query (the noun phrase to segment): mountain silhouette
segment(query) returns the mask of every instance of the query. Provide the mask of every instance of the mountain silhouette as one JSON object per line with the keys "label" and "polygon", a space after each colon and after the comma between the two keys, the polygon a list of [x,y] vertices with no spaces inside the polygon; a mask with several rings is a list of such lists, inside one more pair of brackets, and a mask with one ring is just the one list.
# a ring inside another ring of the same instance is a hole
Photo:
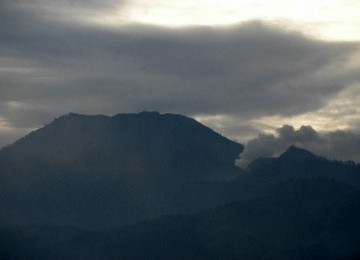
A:
{"label": "mountain silhouette", "polygon": [[226,178],[226,175],[237,170],[232,161],[243,148],[241,145],[228,140],[192,119],[183,116],[167,114],[161,115],[156,112],[143,112],[138,114],[120,114],[112,117],[100,116],[85,116],[72,113],[56,119],[50,124],[43,128],[36,131],[21,139],[11,146],[7,147],[0,152],[0,156],[23,163],[35,162],[44,167],[56,165],[75,168],[82,171],[98,169],[103,172],[115,171],[123,177],[131,177],[149,175],[156,175],[160,178],[171,178],[175,177],[187,179],[192,178]]}
{"label": "mountain silhouette", "polygon": [[0,188],[6,196],[0,198],[3,210],[0,214],[2,223],[25,224],[53,224],[83,226],[89,227],[114,226],[130,223],[164,214],[190,212],[219,204],[222,198],[214,198],[212,190],[213,183],[231,180],[243,172],[234,165],[234,160],[242,150],[243,146],[227,139],[192,119],[184,116],[171,114],[161,114],[157,112],[144,112],[136,114],[120,114],[110,117],[101,115],[89,116],[71,113],[58,118],[44,127],[31,133],[13,144],[0,150]]}
{"label": "mountain silhouette", "polygon": [[307,164],[321,161],[324,162],[327,160],[325,158],[318,156],[304,149],[299,148],[293,145],[292,145],[278,157],[264,158],[262,157],[255,160],[249,164],[246,170],[249,172],[255,172],[264,168],[265,167],[272,167],[277,164],[282,163],[289,164],[287,163],[296,164],[300,164],[302,163]]}
{"label": "mountain silhouette", "polygon": [[237,176],[236,185],[242,192],[241,196],[244,198],[249,198],[266,189],[274,185],[292,180],[304,178],[321,179],[328,179],[337,181],[351,186],[357,189],[360,189],[360,166],[350,161],[332,161],[295,146],[290,146],[287,150],[278,157],[264,158],[259,158],[250,163],[246,169],[246,174]]}
{"label": "mountain silhouette", "polygon": [[321,161],[325,160],[325,158],[315,155],[312,153],[304,149],[299,148],[293,145],[292,144],[279,158],[280,160],[287,161],[305,162],[304,163],[311,161]]}
{"label": "mountain silhouette", "polygon": [[303,149],[292,146],[277,158],[258,158],[249,165],[245,172],[233,164],[235,160],[243,149],[242,145],[229,140],[194,120],[180,115],[144,112],[136,114],[121,114],[110,117],[101,115],[89,116],[71,113],[61,117],[0,150],[0,258],[57,259],[263,259],[341,259],[359,256],[360,226],[360,166],[352,162],[331,161]]}

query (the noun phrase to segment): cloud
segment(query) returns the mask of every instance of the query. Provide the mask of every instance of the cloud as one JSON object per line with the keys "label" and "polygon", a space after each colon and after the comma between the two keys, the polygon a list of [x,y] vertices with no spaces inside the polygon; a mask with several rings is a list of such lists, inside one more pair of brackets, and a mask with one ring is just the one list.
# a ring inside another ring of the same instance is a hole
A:
{"label": "cloud", "polygon": [[[87,12],[110,12],[115,5],[127,3],[122,1],[47,1],[43,0],[13,1],[0,0],[0,98],[1,106],[0,115],[13,129],[39,126],[62,114],[70,112],[110,114],[146,110],[180,113],[192,116],[203,115],[209,116],[222,115],[229,118],[237,118],[243,127],[252,119],[267,116],[289,116],[298,115],[321,108],[333,97],[359,79],[359,74],[342,66],[358,48],[358,43],[326,42],[309,38],[299,33],[258,22],[251,22],[231,27],[197,27],[178,29],[170,29],[140,25],[112,27],[101,26],[88,20],[79,22],[76,17],[93,17]],[[23,105],[19,107],[8,106],[15,102]],[[250,125],[246,130],[247,134],[252,129]]]}
{"label": "cloud", "polygon": [[240,159],[236,160],[236,165],[244,168],[252,161],[261,157],[272,157],[277,156],[286,150],[289,146],[294,145],[298,147],[306,149],[316,154],[326,157],[330,159],[349,160],[360,162],[360,133],[357,133],[349,131],[341,131],[323,132],[325,133],[318,132],[310,126],[302,126],[296,130],[292,125],[285,125],[275,130],[276,134],[269,134],[263,133],[259,134],[257,138],[250,140],[245,147],[244,151],[240,155]]}
{"label": "cloud", "polygon": [[127,0],[102,0],[104,1],[96,0],[59,0],[55,1],[37,0],[20,0],[18,1],[0,0],[0,4],[3,9],[5,8],[14,12],[22,12],[24,16],[26,13],[32,15],[48,19],[64,20],[69,19],[73,21],[73,19],[79,18],[84,15],[104,13],[108,14],[122,6],[126,4]]}

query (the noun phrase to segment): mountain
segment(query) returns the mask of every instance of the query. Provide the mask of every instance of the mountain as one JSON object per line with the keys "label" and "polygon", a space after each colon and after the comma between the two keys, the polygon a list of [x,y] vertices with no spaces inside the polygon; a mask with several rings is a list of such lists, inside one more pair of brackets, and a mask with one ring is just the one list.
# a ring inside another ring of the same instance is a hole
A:
{"label": "mountain", "polygon": [[331,180],[306,178],[289,181],[279,184],[248,200],[235,202],[227,205],[187,216],[167,216],[151,221],[143,222],[123,228],[94,232],[72,228],[46,227],[33,227],[24,229],[10,228],[0,231],[0,235],[11,237],[13,242],[0,252],[9,257],[25,255],[32,259],[37,259],[46,256],[50,258],[57,257],[74,259],[90,257],[100,259],[351,259],[360,256],[360,193],[350,186]]}
{"label": "mountain", "polygon": [[268,171],[270,167],[274,167],[276,165],[285,164],[288,166],[291,164],[297,166],[301,164],[311,164],[320,162],[324,162],[329,163],[325,158],[318,156],[304,149],[302,149],[292,145],[284,152],[277,158],[276,157],[266,158],[259,158],[250,163],[245,171],[255,174],[255,172],[261,171],[263,170]]}
{"label": "mountain", "polygon": [[121,114],[110,117],[101,115],[87,116],[72,113],[56,119],[49,124],[0,150],[0,258],[53,259],[227,259],[340,259],[360,256],[360,166],[352,162],[330,161],[303,149],[292,146],[277,158],[260,158],[252,162],[245,171],[234,166],[234,160],[243,149],[242,145],[232,142],[192,119],[179,115],[144,112],[136,114]]}
{"label": "mountain", "polygon": [[285,161],[294,161],[298,163],[302,163],[300,162],[306,163],[312,161],[322,161],[326,160],[325,158],[318,156],[304,149],[298,148],[296,146],[292,145],[279,157],[280,160]]}
{"label": "mountain", "polygon": [[32,133],[0,151],[1,158],[22,163],[38,163],[37,167],[42,168],[57,166],[72,168],[83,171],[95,170],[117,173],[121,168],[121,177],[137,177],[156,176],[160,178],[178,178],[182,179],[197,178],[227,178],[226,174],[237,174],[237,169],[233,164],[233,160],[244,147],[223,137],[192,119],[178,115],[166,114],[162,115],[156,112],[143,112],[138,114],[120,114],[112,117],[100,116],[88,116],[71,113],[56,119],[50,124]]}
{"label": "mountain", "polygon": [[328,160],[324,157],[318,156],[306,150],[292,146],[291,145],[283,154],[276,158],[259,158],[250,163],[246,170],[247,173],[238,177],[236,182],[238,183],[239,188],[241,187],[244,196],[250,197],[259,192],[276,184],[301,178],[332,179],[351,186],[360,190],[360,166],[352,162],[332,161]]}
{"label": "mountain", "polygon": [[58,118],[42,128],[33,132],[11,145],[0,150],[0,188],[2,192],[0,204],[3,210],[0,214],[1,224],[51,224],[95,228],[106,226],[117,226],[159,216],[163,214],[192,212],[223,203],[228,199],[223,196],[213,197],[218,193],[226,192],[217,183],[227,182],[243,172],[234,165],[234,161],[243,148],[240,144],[231,141],[192,119],[180,115],[168,114],[160,114],[156,112],[143,112],[136,114],[120,114],[110,117],[101,115],[89,116],[71,113]]}

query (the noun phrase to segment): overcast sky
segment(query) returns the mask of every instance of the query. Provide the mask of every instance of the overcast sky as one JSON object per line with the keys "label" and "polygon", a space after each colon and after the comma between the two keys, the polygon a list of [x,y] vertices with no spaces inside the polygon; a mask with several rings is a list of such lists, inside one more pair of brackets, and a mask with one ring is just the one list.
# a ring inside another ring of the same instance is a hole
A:
{"label": "overcast sky", "polygon": [[269,1],[253,0],[226,1],[204,0],[123,0],[0,0],[0,146],[7,144],[63,114],[70,112],[109,115],[146,110],[184,114],[195,118],[228,137],[245,143],[260,132],[272,133],[286,123],[298,128],[307,124],[320,133],[329,133],[341,130],[357,140],[360,126],[360,2],[356,0],[300,1],[277,0]]}

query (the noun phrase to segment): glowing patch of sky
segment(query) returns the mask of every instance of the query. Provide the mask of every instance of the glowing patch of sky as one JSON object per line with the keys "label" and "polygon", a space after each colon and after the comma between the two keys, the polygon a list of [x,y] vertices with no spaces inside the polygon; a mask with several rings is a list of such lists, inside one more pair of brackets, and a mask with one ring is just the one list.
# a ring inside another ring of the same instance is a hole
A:
{"label": "glowing patch of sky", "polygon": [[6,120],[0,116],[0,128],[1,132],[5,130],[7,130],[11,128]]}
{"label": "glowing patch of sky", "polygon": [[234,0],[230,1],[200,0],[195,1],[191,0],[154,0],[150,1],[140,0],[133,0],[126,5],[119,7],[119,11],[96,16],[97,21],[106,24],[118,24],[121,22],[131,22],[167,26],[179,27],[184,26],[205,26],[234,25],[245,21],[258,19],[273,22],[281,23],[292,28],[302,29],[305,32],[324,39],[337,40],[360,40],[360,1],[350,0],[329,0],[315,1],[305,0],[301,1],[277,0],[266,1],[262,0]]}
{"label": "glowing patch of sky", "polygon": [[238,118],[225,115],[199,115],[194,118],[197,120],[230,138],[244,143],[257,136],[258,132],[272,133],[278,128],[285,124],[293,125],[295,128],[299,128],[303,125],[310,125],[318,131],[326,132],[338,130],[346,130],[356,128],[360,122],[360,84],[353,84],[346,89],[331,100],[323,107],[315,111],[295,116],[288,117],[274,116],[260,117],[246,122],[247,126],[255,130],[253,132],[231,131],[232,127],[241,129]]}
{"label": "glowing patch of sky", "polygon": [[298,128],[303,125],[311,125],[316,129],[322,131],[344,130],[352,128],[354,123],[359,122],[360,118],[360,84],[354,84],[339,94],[333,99],[329,101],[327,105],[314,112],[313,112],[291,117],[278,117],[280,116],[263,117],[252,120],[252,123],[265,132],[274,130],[285,123],[292,125],[296,128]]}

